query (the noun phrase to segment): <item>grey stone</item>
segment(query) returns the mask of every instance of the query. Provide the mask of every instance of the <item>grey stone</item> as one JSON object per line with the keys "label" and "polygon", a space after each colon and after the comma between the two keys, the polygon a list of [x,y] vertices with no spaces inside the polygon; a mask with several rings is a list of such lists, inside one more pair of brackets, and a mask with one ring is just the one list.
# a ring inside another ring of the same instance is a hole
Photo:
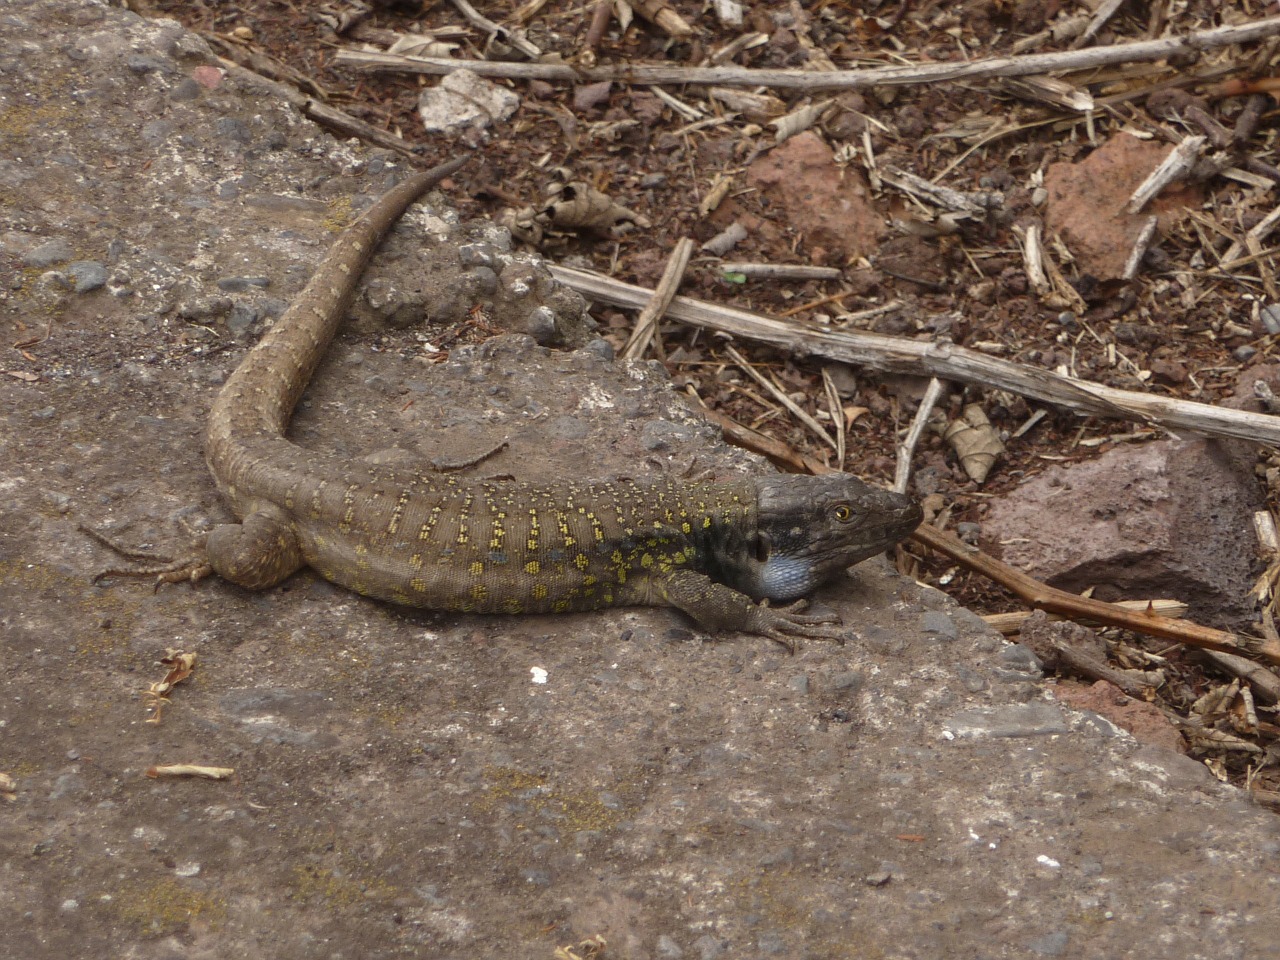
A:
{"label": "grey stone", "polygon": [[89,293],[106,286],[106,267],[95,260],[76,260],[67,265],[67,271],[74,293]]}
{"label": "grey stone", "polygon": [[74,255],[69,243],[63,238],[56,238],[39,245],[25,254],[22,259],[24,266],[40,269],[44,269],[56,263],[67,261]]}
{"label": "grey stone", "polygon": [[945,722],[944,727],[959,738],[1017,738],[1067,733],[1070,729],[1060,709],[1054,705],[1041,702],[994,707],[978,707],[959,711]]}
{"label": "grey stone", "polygon": [[225,293],[237,293],[249,291],[255,289],[266,289],[270,284],[269,278],[262,276],[237,276],[220,278],[217,282],[217,287]]}
{"label": "grey stone", "polygon": [[926,611],[921,618],[921,627],[926,634],[941,640],[955,640],[959,634],[958,624],[946,613],[939,611]]}

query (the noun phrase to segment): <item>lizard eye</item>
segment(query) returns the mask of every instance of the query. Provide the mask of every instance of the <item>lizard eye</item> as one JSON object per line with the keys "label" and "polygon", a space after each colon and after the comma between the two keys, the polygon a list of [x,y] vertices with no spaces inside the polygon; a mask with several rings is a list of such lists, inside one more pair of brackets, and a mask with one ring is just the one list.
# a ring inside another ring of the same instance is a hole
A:
{"label": "lizard eye", "polygon": [[835,505],[832,511],[833,517],[839,522],[843,523],[848,522],[853,519],[853,510],[850,505],[843,503]]}

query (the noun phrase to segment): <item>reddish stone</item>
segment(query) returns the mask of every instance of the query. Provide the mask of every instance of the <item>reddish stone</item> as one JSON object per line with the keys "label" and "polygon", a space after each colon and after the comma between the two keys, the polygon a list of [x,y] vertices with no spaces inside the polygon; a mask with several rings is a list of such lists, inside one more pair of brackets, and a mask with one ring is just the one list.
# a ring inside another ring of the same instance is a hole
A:
{"label": "reddish stone", "polygon": [[1108,681],[1099,680],[1091,686],[1063,683],[1054,688],[1054,695],[1060,702],[1077,709],[1093,711],[1132,735],[1140,742],[1185,753],[1185,744],[1180,733],[1170,720],[1154,705],[1130,697]]}
{"label": "reddish stone", "polygon": [[768,201],[767,214],[802,237],[805,250],[817,262],[816,251],[821,250],[827,262],[842,264],[873,251],[884,230],[883,219],[871,203],[868,188],[861,174],[852,168],[837,166],[831,149],[815,134],[806,131],[792,138],[752,164],[747,172],[747,180]]}
{"label": "reddish stone", "polygon": [[1134,215],[1124,210],[1132,193],[1160,164],[1173,148],[1162,142],[1140,140],[1128,134],[1118,134],[1077,163],[1051,163],[1045,174],[1047,228],[1060,234],[1077,261],[1081,271],[1098,279],[1119,278],[1139,233],[1152,213],[1159,217],[1159,232],[1164,233],[1183,216],[1187,208],[1200,206],[1204,194],[1198,186],[1182,182],[1172,184],[1142,210]]}

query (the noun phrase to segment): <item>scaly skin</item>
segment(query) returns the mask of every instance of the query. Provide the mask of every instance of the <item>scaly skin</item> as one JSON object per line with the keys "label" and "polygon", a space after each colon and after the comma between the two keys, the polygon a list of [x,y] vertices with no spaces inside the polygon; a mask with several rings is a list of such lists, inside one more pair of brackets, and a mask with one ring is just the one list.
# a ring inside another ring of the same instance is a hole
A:
{"label": "scaly skin", "polygon": [[211,571],[248,589],[267,589],[305,565],[363,595],[412,606],[454,611],[508,614],[574,611],[633,603],[677,606],[709,630],[740,630],[766,635],[790,648],[798,635],[840,639],[829,618],[803,615],[798,607],[771,608],[761,600],[797,600],[834,574],[904,538],[920,521],[920,507],[911,499],[873,488],[849,476],[771,477],[713,484],[658,480],[569,481],[540,485],[518,482],[470,482],[445,476],[342,461],[302,449],[284,438],[291,413],[343,319],[361,274],[382,237],[414,199],[462,165],[460,159],[412,176],[383,196],[340,237],[300,296],[231,375],[211,408],[205,455],[216,484],[242,522],[216,527],[208,536],[203,561],[182,567],[180,577],[195,579]]}

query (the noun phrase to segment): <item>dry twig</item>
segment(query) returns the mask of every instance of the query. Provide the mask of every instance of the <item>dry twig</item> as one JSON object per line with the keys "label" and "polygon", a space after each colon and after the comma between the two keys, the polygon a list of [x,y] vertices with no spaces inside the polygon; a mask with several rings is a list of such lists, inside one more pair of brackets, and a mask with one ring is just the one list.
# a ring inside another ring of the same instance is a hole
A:
{"label": "dry twig", "polygon": [[725,261],[716,266],[723,274],[739,274],[748,279],[793,281],[808,280],[839,280],[843,274],[839,268],[799,264],[754,263]]}
{"label": "dry twig", "polygon": [[1030,606],[1051,613],[1061,614],[1069,619],[1092,619],[1100,623],[1197,647],[1261,659],[1280,666],[1280,643],[1270,639],[1242,637],[1228,632],[1150,613],[1129,610],[1114,604],[1080,596],[1048,586],[962,542],[950,534],[928,525],[923,525],[913,534],[912,539],[1001,584]]}
{"label": "dry twig", "polygon": [[681,67],[662,65],[614,65],[580,70],[565,64],[460,60],[441,58],[409,58],[356,50],[339,50],[335,62],[374,72],[396,72],[442,75],[467,67],[481,76],[583,83],[613,81],[639,85],[662,84],[716,84],[811,91],[849,89],[1030,75],[1075,70],[1089,70],[1117,64],[1164,59],[1280,35],[1280,16],[1247,23],[1194,32],[1185,36],[1077,50],[955,62],[829,71],[719,67]]}
{"label": "dry twig", "polygon": [[[679,296],[670,303],[666,316],[682,322],[772,344],[800,356],[816,355],[883,372],[930,376],[1009,391],[1072,410],[1078,414],[1149,423],[1173,432],[1181,430],[1221,437],[1232,437],[1280,447],[1280,417],[1125,390],[1069,378],[996,358],[947,342],[929,343],[851,330],[829,330]],[[552,265],[552,275],[594,301],[636,309],[647,303],[653,292],[588,271]]]}
{"label": "dry twig", "polygon": [[919,406],[907,435],[903,442],[898,446],[893,491],[906,494],[910,475],[911,460],[919,440],[928,424],[929,418],[944,390],[942,382],[936,377],[931,379]]}
{"label": "dry twig", "polygon": [[837,443],[816,420],[805,411],[782,390],[756,370],[746,358],[730,345],[726,344],[724,349],[739,367],[769,393],[789,411],[817,437],[835,450],[839,448]]}
{"label": "dry twig", "polygon": [[154,779],[170,777],[174,778],[187,777],[223,780],[231,778],[235,773],[234,768],[228,768],[189,764],[175,764],[173,765],[158,765],[148,768],[144,774],[149,778]]}
{"label": "dry twig", "polygon": [[632,334],[620,354],[625,360],[641,357],[655,337],[657,325],[682,281],[695,245],[690,238],[683,237],[677,243],[668,261],[653,298],[640,312]]}

